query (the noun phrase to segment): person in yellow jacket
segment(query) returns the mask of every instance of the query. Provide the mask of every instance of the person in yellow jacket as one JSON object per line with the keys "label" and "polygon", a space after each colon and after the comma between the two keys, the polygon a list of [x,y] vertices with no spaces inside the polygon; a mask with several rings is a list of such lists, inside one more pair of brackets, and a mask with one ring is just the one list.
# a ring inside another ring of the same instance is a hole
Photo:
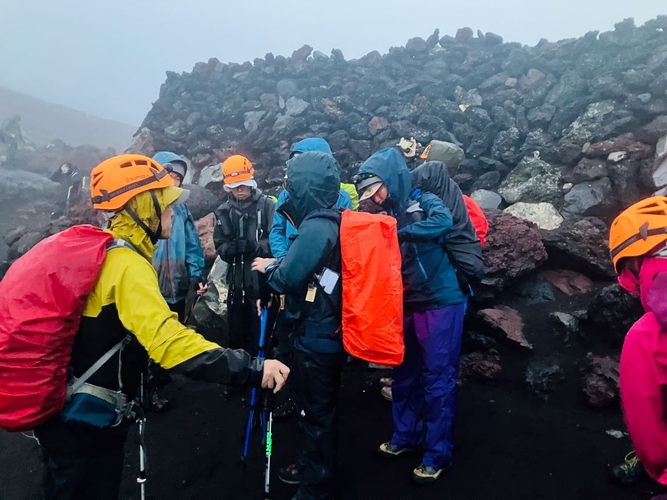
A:
{"label": "person in yellow jacket", "polygon": [[[139,155],[120,155],[104,161],[91,172],[91,192],[94,209],[102,211],[109,222],[107,231],[113,235],[120,247],[109,250],[92,293],[88,297],[74,345],[70,367],[73,377],[80,377],[103,356],[120,343],[122,347],[86,381],[87,393],[109,400],[124,394],[124,401],[133,401],[139,390],[142,376],[149,359],[161,367],[196,379],[234,385],[248,384],[280,391],[290,370],[278,361],[253,358],[245,351],[222,348],[180,323],[176,313],[171,311],[161,294],[156,273],[151,263],[157,240],[169,238],[174,205],[184,202],[189,192],[173,186],[168,172],[159,164],[147,157]],[[117,406],[119,418],[110,425],[96,425],[94,417],[85,406],[73,408],[68,404],[63,411],[34,430],[43,450],[45,465],[45,500],[117,500],[123,466],[123,446],[130,423],[129,407]]]}

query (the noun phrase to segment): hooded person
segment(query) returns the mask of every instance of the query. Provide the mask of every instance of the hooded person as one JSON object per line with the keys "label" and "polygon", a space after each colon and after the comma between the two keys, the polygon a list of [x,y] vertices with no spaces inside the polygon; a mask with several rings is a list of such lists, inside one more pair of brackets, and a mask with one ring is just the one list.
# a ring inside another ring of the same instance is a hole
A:
{"label": "hooded person", "polygon": [[50,177],[51,180],[60,184],[60,192],[56,201],[57,205],[57,209],[51,214],[51,219],[56,219],[62,216],[67,216],[70,208],[74,206],[80,201],[81,195],[82,179],[77,167],[70,163],[63,163]]}
{"label": "hooded person", "polygon": [[[463,149],[457,145],[450,142],[434,140],[423,150],[419,158],[428,162],[441,162],[445,164],[448,171],[449,177],[456,176],[460,165],[465,156]],[[468,212],[469,216],[481,245],[483,247],[485,243],[486,235],[488,231],[488,222],[484,213],[480,206],[471,198],[463,193],[462,197]]]}
{"label": "hooded person", "polygon": [[[342,369],[347,356],[343,350],[341,333],[342,309],[341,259],[338,221],[326,216],[339,200],[340,168],[333,156],[322,152],[307,152],[288,160],[286,189],[290,197],[278,209],[299,230],[283,259],[257,259],[253,264],[253,269],[266,274],[268,286],[277,293],[285,295],[285,320],[292,326],[294,347],[293,369],[297,376],[296,392],[305,431],[305,443],[302,453],[295,463],[279,470],[279,478],[286,483],[300,485],[294,500],[321,500],[333,498],[337,457],[338,429],[338,396]],[[324,275],[336,277],[330,295],[316,284],[315,280]]]}
{"label": "hooded person", "polygon": [[[185,204],[180,204],[173,207],[174,213],[170,238],[159,240],[153,258],[153,264],[156,270],[162,294],[171,309],[178,314],[179,321],[183,322],[185,318],[185,307],[188,291],[192,288],[201,295],[206,289],[206,281],[203,276],[204,264],[204,257],[201,243],[194,222],[194,218]],[[161,151],[153,155],[153,160],[163,166],[169,173],[175,187],[180,187],[187,172],[187,163],[173,152]]]}
{"label": "hooded person", "polygon": [[616,481],[622,484],[634,483],[642,476],[642,465],[651,478],[663,485],[667,485],[667,423],[665,419],[667,372],[667,278],[667,197],[655,196],[641,201],[627,208],[615,219],[610,227],[609,242],[610,253],[619,283],[624,289],[640,298],[645,314],[635,322],[626,335],[621,354],[620,365],[620,386],[621,404],[629,434],[636,452],[636,458],[631,453],[626,459],[626,463],[614,468],[613,475]]}
{"label": "hooded person", "polygon": [[[296,227],[292,224],[277,210],[271,226],[270,237],[271,250],[274,257],[279,260],[284,257],[291,243],[293,237],[297,231]],[[307,152],[317,151],[332,155],[332,151],[327,141],[321,138],[308,138],[302,140],[295,144],[290,155],[290,159]],[[336,201],[336,207],[343,208],[353,209],[352,202],[350,196],[342,186],[339,187],[339,197]],[[279,195],[276,205],[277,209],[288,199],[288,192],[284,189]]]}
{"label": "hooded person", "polygon": [[470,218],[468,209],[459,186],[451,179],[447,166],[441,161],[427,161],[413,170],[411,174],[413,188],[420,189],[434,194],[439,197],[450,210],[453,220],[453,224],[444,243],[450,259],[457,271],[457,278],[462,289],[465,293],[469,293],[469,284],[480,280],[484,272],[484,266],[480,241]]}
{"label": "hooded person", "polygon": [[412,188],[410,173],[400,152],[395,148],[388,148],[377,152],[361,165],[356,181],[361,200],[372,199],[397,220],[399,241],[401,250],[404,293],[404,331],[405,355],[403,363],[394,370],[392,410],[395,430],[391,440],[382,444],[378,450],[383,456],[396,457],[415,448],[423,449],[422,461],[413,471],[413,479],[420,484],[435,481],[452,463],[452,431],[456,401],[456,387],[460,355],[463,320],[466,298],[458,283],[455,270],[443,244],[454,226],[451,212],[439,197],[431,193]]}
{"label": "hooded person", "polygon": [[[173,206],[185,201],[189,192],[173,186],[167,171],[151,159],[142,155],[128,154],[107,159],[92,170],[91,187],[93,207],[104,213],[109,222],[107,231],[116,239],[117,247],[107,253],[94,287],[87,299],[72,351],[70,369],[73,377],[80,377],[107,352],[124,339],[128,342],[113,354],[86,382],[98,394],[122,394],[131,402],[139,390],[141,377],[150,359],[162,368],[197,379],[224,384],[246,384],[279,389],[290,370],[278,361],[253,358],[247,352],[223,348],[184,326],[169,308],[161,294],[156,273],[151,263],[156,244],[162,238],[169,238],[172,226]],[[76,408],[64,420],[65,409],[34,430],[42,448],[45,466],[45,500],[114,500],[118,498],[124,458],[124,444],[131,421],[129,413],[119,413],[124,417],[110,426],[95,427],[78,420]]]}
{"label": "hooded person", "polygon": [[[279,195],[276,205],[277,209],[273,219],[269,239],[273,257],[279,260],[284,257],[297,233],[297,229],[283,214],[280,208],[288,198],[288,190],[283,190]],[[308,152],[321,152],[332,156],[332,151],[327,141],[321,138],[307,138],[295,143],[289,158],[293,158]],[[292,355],[291,348],[291,342],[288,338],[290,333],[288,324],[284,320],[283,315],[280,315],[276,331],[276,337],[281,360],[290,365]],[[295,416],[297,409],[294,393],[296,378],[289,383],[289,397],[276,408],[274,414],[276,421],[280,421]],[[345,185],[341,184],[338,197],[335,202],[335,207],[354,209],[352,200]]]}
{"label": "hooded person", "polygon": [[[206,280],[203,276],[204,264],[203,251],[193,217],[185,204],[173,205],[174,215],[172,219],[171,236],[167,239],[159,239],[153,257],[153,265],[157,273],[161,292],[170,309],[178,314],[179,321],[184,323],[186,315],[186,300],[191,287],[199,296],[207,290]],[[157,412],[162,412],[169,409],[171,402],[160,394],[162,388],[170,382],[170,376],[151,363],[149,367],[149,376],[147,382],[147,396],[145,400],[146,409]],[[175,153],[161,150],[153,156],[153,160],[160,164],[168,171],[174,186],[180,187],[187,173],[187,163]]]}
{"label": "hooded person", "polygon": [[265,299],[266,288],[259,274],[251,270],[252,260],[257,257],[270,257],[269,232],[275,212],[275,202],[258,188],[254,176],[254,167],[248,158],[240,155],[234,155],[225,160],[222,166],[224,187],[231,197],[215,210],[216,222],[214,233],[214,244],[221,259],[229,264],[227,280],[229,285],[228,300],[228,320],[230,336],[229,346],[233,348],[242,348],[252,353],[257,353],[260,333],[260,320],[256,313],[256,300]]}

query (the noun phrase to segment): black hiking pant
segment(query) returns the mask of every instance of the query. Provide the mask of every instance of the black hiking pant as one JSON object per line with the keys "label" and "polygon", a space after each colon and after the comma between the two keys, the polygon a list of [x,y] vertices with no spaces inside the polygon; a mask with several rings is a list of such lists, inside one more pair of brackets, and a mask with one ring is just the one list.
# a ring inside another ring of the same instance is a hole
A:
{"label": "black hiking pant", "polygon": [[243,303],[239,293],[238,300],[235,295],[234,302],[228,311],[229,323],[229,347],[233,349],[242,349],[247,351],[253,356],[257,356],[260,332],[260,319],[257,313],[256,299],[246,298],[245,303]]}
{"label": "black hiking pant", "polygon": [[325,354],[294,349],[294,368],[297,382],[296,387],[298,408],[304,412],[302,420],[305,432],[305,444],[297,465],[302,477],[296,499],[301,500],[329,500],[334,498],[338,439],[338,398],[342,371],[346,358],[346,353]]}
{"label": "black hiking pant", "polygon": [[118,500],[124,457],[123,448],[130,422],[123,422],[116,428],[98,429],[83,425],[66,424],[57,415],[35,430],[35,435],[39,440],[43,453],[44,473],[43,477],[45,500]]}
{"label": "black hiking pant", "polygon": [[177,313],[179,322],[183,323],[185,321],[186,311],[186,299],[181,300],[175,303],[168,303],[170,310]]}

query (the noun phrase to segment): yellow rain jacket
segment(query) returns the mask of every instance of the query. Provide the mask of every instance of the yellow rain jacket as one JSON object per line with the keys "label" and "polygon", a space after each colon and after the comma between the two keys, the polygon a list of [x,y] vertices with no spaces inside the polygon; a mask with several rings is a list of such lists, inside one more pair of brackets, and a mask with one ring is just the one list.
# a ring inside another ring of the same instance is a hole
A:
{"label": "yellow rain jacket", "polygon": [[340,188],[349,194],[351,199],[352,205],[352,209],[357,212],[359,203],[359,197],[358,193],[354,184],[341,183]]}
{"label": "yellow rain jacket", "polygon": [[[134,249],[124,247],[112,249],[108,253],[95,286],[87,301],[73,350],[71,365],[77,378],[108,350],[130,333],[131,341],[120,354],[116,355],[91,377],[89,383],[115,390],[121,390],[130,398],[135,397],[140,381],[140,374],[144,372],[149,358],[163,368],[183,373],[193,378],[226,384],[242,384],[248,382],[258,387],[261,383],[264,361],[253,358],[245,351],[225,349],[178,322],[177,314],[170,310],[160,291],[157,276],[151,262],[155,247],[148,236],[124,210],[112,219],[108,232],[130,244]],[[150,193],[144,192],[133,198],[128,204],[146,225],[155,231],[159,223]],[[162,210],[166,208],[161,190],[154,191]]]}

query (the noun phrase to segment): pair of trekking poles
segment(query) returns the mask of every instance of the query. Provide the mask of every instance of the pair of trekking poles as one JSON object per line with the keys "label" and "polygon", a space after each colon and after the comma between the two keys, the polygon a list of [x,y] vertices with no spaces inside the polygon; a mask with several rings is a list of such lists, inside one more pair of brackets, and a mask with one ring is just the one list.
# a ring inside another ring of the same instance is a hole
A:
{"label": "pair of trekking poles", "polygon": [[[249,412],[245,430],[243,453],[241,459],[245,467],[246,460],[249,451],[251,434],[259,400],[261,397],[261,412],[262,442],[265,447],[264,495],[265,500],[270,500],[270,479],[272,448],[272,431],[274,395],[270,389],[262,390],[256,388],[252,388],[251,392]],[[268,309],[262,307],[261,314],[261,325],[259,342],[258,357],[263,359],[267,356],[265,350],[270,344],[270,339],[271,335],[267,336]]]}

